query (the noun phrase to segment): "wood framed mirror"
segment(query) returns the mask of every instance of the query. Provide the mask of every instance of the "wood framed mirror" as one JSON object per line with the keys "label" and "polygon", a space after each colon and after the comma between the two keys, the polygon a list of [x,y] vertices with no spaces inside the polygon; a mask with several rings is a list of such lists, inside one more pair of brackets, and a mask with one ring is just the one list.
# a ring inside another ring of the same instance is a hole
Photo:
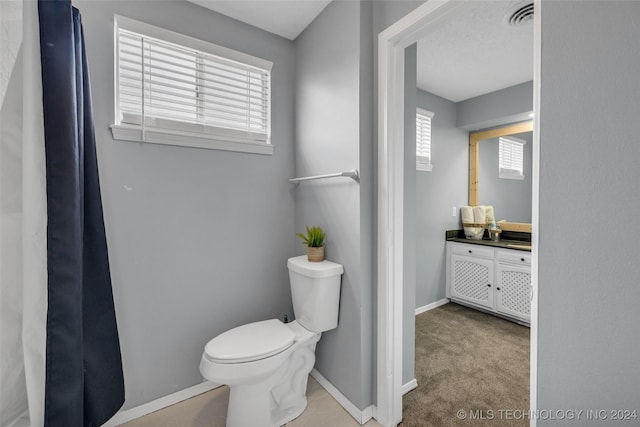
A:
{"label": "wood framed mirror", "polygon": [[[533,131],[533,121],[526,121],[487,130],[469,133],[469,206],[478,206],[480,181],[479,183],[480,167],[480,148],[481,142],[501,137],[519,134]],[[501,222],[501,229],[505,231],[531,232],[531,223],[509,222]]]}

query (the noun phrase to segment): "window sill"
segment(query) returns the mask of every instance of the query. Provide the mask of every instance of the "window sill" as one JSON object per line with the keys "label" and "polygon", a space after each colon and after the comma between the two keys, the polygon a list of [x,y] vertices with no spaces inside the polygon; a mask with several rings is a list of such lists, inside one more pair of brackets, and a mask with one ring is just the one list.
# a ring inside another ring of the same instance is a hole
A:
{"label": "window sill", "polygon": [[143,130],[141,126],[131,125],[122,125],[112,124],[110,127],[112,131],[113,138],[117,140],[121,140],[197,148],[239,152],[266,155],[273,155],[274,149],[273,145],[267,143],[250,140],[244,140],[237,138],[225,138],[204,134],[150,127],[147,127]]}
{"label": "window sill", "polygon": [[517,175],[503,174],[499,174],[499,178],[501,179],[518,180],[524,180],[524,176],[522,175]]}
{"label": "window sill", "polygon": [[430,172],[432,171],[432,165],[428,165],[419,163],[416,164],[416,169],[417,171]]}

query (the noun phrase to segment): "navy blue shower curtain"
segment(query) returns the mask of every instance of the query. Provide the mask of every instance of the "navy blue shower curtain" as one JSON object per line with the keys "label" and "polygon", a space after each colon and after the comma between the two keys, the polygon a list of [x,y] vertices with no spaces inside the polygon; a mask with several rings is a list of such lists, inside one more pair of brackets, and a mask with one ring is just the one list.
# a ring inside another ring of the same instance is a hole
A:
{"label": "navy blue shower curtain", "polygon": [[113,299],[96,158],[92,106],[80,12],[67,0],[38,0],[41,54],[47,190],[47,250],[48,296],[45,395],[45,426],[57,427],[100,426],[114,415],[124,402],[124,386],[119,341]]}

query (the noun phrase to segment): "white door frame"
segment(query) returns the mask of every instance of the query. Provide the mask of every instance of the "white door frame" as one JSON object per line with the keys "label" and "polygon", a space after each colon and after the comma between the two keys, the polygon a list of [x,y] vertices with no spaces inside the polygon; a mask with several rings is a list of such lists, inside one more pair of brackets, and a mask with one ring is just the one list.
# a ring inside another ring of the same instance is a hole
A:
{"label": "white door frame", "polygon": [[[428,26],[464,5],[464,1],[454,0],[429,0],[378,35],[378,167],[377,282],[377,388],[376,420],[385,427],[396,426],[402,420],[402,376],[403,252],[404,102],[404,50],[429,32]],[[538,299],[537,266],[539,167],[539,99],[541,30],[539,13],[537,13],[534,28],[534,110],[535,114],[533,143],[532,236],[532,280],[533,292],[531,326],[530,405],[533,414],[537,405],[537,303]],[[535,9],[539,12],[542,0],[535,0]],[[535,426],[535,418],[531,417],[531,426]]]}

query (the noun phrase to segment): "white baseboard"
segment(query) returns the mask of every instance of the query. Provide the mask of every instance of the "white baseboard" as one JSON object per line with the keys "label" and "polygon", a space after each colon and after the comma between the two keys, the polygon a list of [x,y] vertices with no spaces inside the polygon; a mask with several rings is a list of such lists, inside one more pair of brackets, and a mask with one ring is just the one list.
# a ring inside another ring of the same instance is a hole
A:
{"label": "white baseboard", "polygon": [[450,299],[446,298],[434,302],[420,307],[419,307],[415,309],[415,315],[417,315],[436,308],[446,304],[450,302]]}
{"label": "white baseboard", "polygon": [[106,423],[101,427],[115,427],[130,421],[188,399],[221,386],[221,385],[206,381],[201,383],[160,398],[136,407],[126,410],[122,410],[117,413]]}
{"label": "white baseboard", "polygon": [[321,374],[314,368],[310,374],[356,421],[360,424],[363,425],[374,416],[374,406],[372,405],[362,410],[358,409],[353,403],[336,388]]}
{"label": "white baseboard", "polygon": [[401,390],[403,395],[409,392],[418,387],[418,384],[416,379],[415,378],[413,379],[402,386]]}
{"label": "white baseboard", "polygon": [[[126,410],[122,410],[117,413],[106,423],[101,427],[115,427],[183,401],[221,386],[221,385],[207,381],[157,399],[139,406]],[[356,421],[362,425],[374,417],[375,407],[372,405],[362,410],[359,409],[321,374],[314,368],[310,374]],[[403,394],[417,387],[417,381],[415,379],[402,386]]]}

